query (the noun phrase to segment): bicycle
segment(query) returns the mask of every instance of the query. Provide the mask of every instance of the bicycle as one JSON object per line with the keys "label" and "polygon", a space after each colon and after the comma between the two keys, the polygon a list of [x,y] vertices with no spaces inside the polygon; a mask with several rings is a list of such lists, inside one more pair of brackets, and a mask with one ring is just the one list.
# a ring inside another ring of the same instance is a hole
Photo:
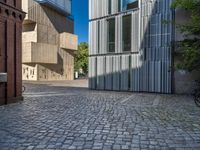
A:
{"label": "bicycle", "polygon": [[199,107],[200,107],[200,83],[198,80],[197,83],[197,89],[194,90],[193,95],[195,104]]}

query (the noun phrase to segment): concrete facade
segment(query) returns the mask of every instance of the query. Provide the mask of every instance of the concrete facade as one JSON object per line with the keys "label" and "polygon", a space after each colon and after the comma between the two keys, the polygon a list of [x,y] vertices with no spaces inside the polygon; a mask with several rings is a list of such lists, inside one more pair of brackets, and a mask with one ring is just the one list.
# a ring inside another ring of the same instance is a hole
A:
{"label": "concrete facade", "polygon": [[0,105],[6,104],[18,101],[23,99],[22,94],[22,89],[21,62],[22,62],[21,57],[22,52],[21,50],[22,44],[21,46],[22,28],[22,22],[24,18],[24,12],[22,12],[21,5],[21,0],[0,0]]}
{"label": "concrete facade", "polygon": [[27,14],[23,23],[23,56],[22,60],[23,60],[22,72],[23,80],[73,80],[74,69],[74,53],[77,49],[77,36],[73,34],[74,30],[74,25],[73,20],[68,17],[71,15],[71,1],[65,5],[61,7],[60,1],[53,3],[48,3],[48,1],[44,1],[40,3],[42,1],[27,0],[23,0],[22,3],[23,9]]}
{"label": "concrete facade", "polygon": [[176,21],[178,23],[183,23],[189,20],[189,15],[181,10],[172,10],[171,7],[172,0],[127,0],[129,1],[121,0],[89,0],[89,14],[90,18],[89,33],[89,47],[90,51],[89,66],[89,87],[92,89],[109,90],[124,91],[145,92],[168,93],[190,93],[195,87],[194,85],[196,80],[200,78],[199,72],[194,72],[190,73],[175,69],[174,66],[180,60],[177,56],[173,55],[173,51],[172,42],[181,40],[185,37],[176,30],[175,26],[169,23],[164,22],[168,20]]}

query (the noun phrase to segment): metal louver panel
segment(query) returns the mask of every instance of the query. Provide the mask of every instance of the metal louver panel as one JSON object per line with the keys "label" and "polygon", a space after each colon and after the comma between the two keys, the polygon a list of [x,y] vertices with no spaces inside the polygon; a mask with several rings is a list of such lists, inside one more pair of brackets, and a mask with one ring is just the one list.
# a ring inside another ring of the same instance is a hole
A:
{"label": "metal louver panel", "polygon": [[106,54],[107,52],[107,20],[106,19],[102,19],[101,21],[100,19],[100,23],[99,30],[100,28],[99,32],[100,30],[99,35],[100,33],[99,38],[99,54]]}
{"label": "metal louver panel", "polygon": [[130,76],[129,75],[130,71],[129,67],[130,63],[130,60],[129,55],[122,55],[121,58],[121,80],[120,78],[121,84],[121,90],[123,91],[127,91],[129,90],[129,86],[130,80],[129,81]]}
{"label": "metal louver panel", "polygon": [[121,53],[122,51],[122,15],[120,15],[116,17],[116,21],[115,32],[116,36],[115,41],[116,51],[115,49],[116,53]]}
{"label": "metal louver panel", "polygon": [[89,60],[89,87],[92,89],[96,89],[96,80],[97,76],[96,71],[97,73],[97,68],[96,57],[90,57]]}
{"label": "metal louver panel", "polygon": [[121,69],[120,65],[121,67],[120,63],[121,64],[120,60],[120,56],[113,56],[113,79],[112,84],[113,90],[117,90],[116,91],[120,90],[120,73],[121,75],[120,71]]}
{"label": "metal louver panel", "polygon": [[[172,50],[171,45],[173,34],[173,28],[171,24],[164,24],[163,20],[172,20],[173,16],[173,13],[170,7],[172,0],[139,0],[139,9],[117,13],[118,9],[118,0],[112,0],[111,14],[108,16],[108,0],[90,0],[89,9],[90,7],[90,17],[89,34],[90,62],[89,68],[90,76],[94,76],[94,78],[90,78],[90,86],[92,89],[129,91],[144,92],[172,93],[172,74],[171,70],[172,62],[171,53]],[[128,14],[131,14],[131,51],[127,52],[123,52],[122,48],[123,46],[123,30],[122,17]],[[108,41],[107,43],[108,32],[107,19],[115,17],[115,53],[108,53],[107,49]],[[96,71],[93,67],[96,67]]]}
{"label": "metal louver panel", "polygon": [[129,90],[134,91],[140,91],[139,84],[140,70],[141,62],[140,55],[136,54],[138,55],[132,55],[131,58],[132,62],[131,60],[131,71],[130,76],[131,74],[130,78],[131,82],[131,89]]}
{"label": "metal louver panel", "polygon": [[135,12],[133,12],[132,15],[132,30],[131,37],[132,35],[131,44],[131,48],[132,52],[138,52],[139,50],[139,39],[140,37],[139,33],[140,35],[139,28],[140,30],[139,25],[139,20],[138,22],[139,18],[139,12],[137,11]]}
{"label": "metal louver panel", "polygon": [[112,85],[113,79],[112,81],[113,75],[113,68],[112,70],[113,66],[113,57],[111,56],[106,56],[105,63],[106,70],[105,75],[105,89],[108,90],[112,90]]}
{"label": "metal louver panel", "polygon": [[101,56],[97,57],[97,89],[102,90],[106,89],[105,88],[105,57],[104,56]]}

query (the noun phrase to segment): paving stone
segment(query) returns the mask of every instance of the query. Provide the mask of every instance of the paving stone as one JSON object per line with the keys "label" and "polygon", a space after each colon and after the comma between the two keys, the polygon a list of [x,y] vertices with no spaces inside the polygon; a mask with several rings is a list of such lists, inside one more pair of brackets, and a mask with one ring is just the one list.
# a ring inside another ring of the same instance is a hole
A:
{"label": "paving stone", "polygon": [[125,150],[127,150],[131,148],[127,145],[122,145],[122,149]]}
{"label": "paving stone", "polygon": [[76,149],[76,146],[71,146],[67,148],[70,150]]}
{"label": "paving stone", "polygon": [[27,150],[31,150],[34,149],[34,146],[29,146],[28,145]]}
{"label": "paving stone", "polygon": [[113,145],[113,149],[117,150],[121,149],[121,146],[119,145]]}
{"label": "paving stone", "polygon": [[[160,99],[158,104],[154,105],[155,94],[132,93],[97,91],[92,91],[85,88],[76,88],[68,86],[58,86],[62,83],[56,82],[47,82],[50,84],[28,83],[25,84],[27,90],[24,94],[24,101],[22,102],[5,106],[0,106],[0,142],[1,150],[19,149],[40,149],[44,150],[59,149],[131,149],[150,149],[175,150],[181,149],[185,150],[190,149],[200,149],[200,109],[196,107],[191,96],[171,95],[159,95]],[[53,93],[61,94],[53,96]],[[123,101],[129,97],[128,101]]]}

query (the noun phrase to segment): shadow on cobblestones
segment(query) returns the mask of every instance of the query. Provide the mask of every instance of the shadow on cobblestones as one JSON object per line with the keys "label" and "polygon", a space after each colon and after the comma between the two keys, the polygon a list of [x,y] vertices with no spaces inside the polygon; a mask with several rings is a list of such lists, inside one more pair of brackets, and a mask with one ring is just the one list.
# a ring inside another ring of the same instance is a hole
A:
{"label": "shadow on cobblestones", "polygon": [[200,149],[200,109],[196,108],[191,96],[169,95],[147,94],[137,93],[92,91],[84,87],[73,87],[56,84],[36,84],[26,83],[27,90],[24,94],[25,101],[18,103],[0,107],[0,149],[50,149],[193,149]]}

